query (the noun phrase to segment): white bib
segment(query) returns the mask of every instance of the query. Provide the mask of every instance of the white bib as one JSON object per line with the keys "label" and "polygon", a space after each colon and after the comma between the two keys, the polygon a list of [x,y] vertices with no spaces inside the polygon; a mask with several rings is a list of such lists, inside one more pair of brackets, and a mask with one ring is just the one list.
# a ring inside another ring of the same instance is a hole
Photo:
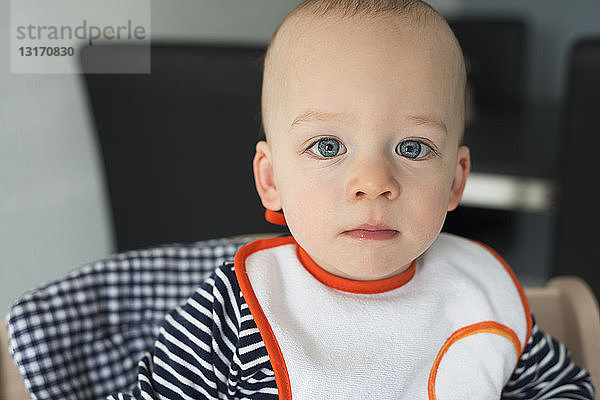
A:
{"label": "white bib", "polygon": [[303,266],[298,256],[298,247],[292,237],[262,240],[246,245],[236,256],[236,272],[245,299],[260,330],[275,372],[280,398],[307,399],[498,399],[529,337],[531,326],[528,306],[521,288],[508,267],[497,255],[481,245],[449,234],[441,234],[432,246],[416,260],[410,280],[401,286],[381,293],[361,294],[335,289],[323,283]]}

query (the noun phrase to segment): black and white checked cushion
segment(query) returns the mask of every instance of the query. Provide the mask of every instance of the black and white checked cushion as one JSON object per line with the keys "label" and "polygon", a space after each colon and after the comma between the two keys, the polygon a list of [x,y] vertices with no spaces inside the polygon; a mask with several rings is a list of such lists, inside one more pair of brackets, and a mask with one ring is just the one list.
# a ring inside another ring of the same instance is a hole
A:
{"label": "black and white checked cushion", "polygon": [[11,306],[7,319],[10,351],[24,379],[26,386],[34,399],[71,399],[82,400],[103,398],[115,391],[128,391],[135,384],[137,364],[145,352],[150,351],[166,313],[185,301],[207,276],[226,260],[232,260],[235,253],[245,242],[226,239],[218,239],[186,245],[172,245],[122,253],[81,267],[62,279],[40,287],[26,294]]}

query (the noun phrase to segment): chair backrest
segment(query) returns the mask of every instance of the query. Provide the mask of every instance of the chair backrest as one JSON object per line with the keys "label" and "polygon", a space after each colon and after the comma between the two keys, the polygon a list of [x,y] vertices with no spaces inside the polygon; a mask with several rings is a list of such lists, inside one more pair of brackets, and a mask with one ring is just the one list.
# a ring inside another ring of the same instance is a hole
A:
{"label": "chair backrest", "polygon": [[8,341],[6,323],[3,318],[0,322],[0,399],[5,400],[28,400],[30,399],[21,376],[8,350]]}
{"label": "chair backrest", "polygon": [[[541,329],[566,344],[571,352],[573,360],[579,365],[587,369],[590,373],[595,387],[600,387],[600,340],[600,313],[597,302],[588,285],[578,277],[559,277],[552,279],[544,288],[526,288],[525,290],[537,322]],[[17,368],[7,350],[7,335],[5,322],[1,319],[0,324],[0,399],[19,400],[27,400],[29,397]]]}
{"label": "chair backrest", "polygon": [[588,284],[580,278],[575,276],[562,276],[551,279],[544,288],[527,288],[526,293],[533,313],[540,328],[565,344],[571,353],[572,359],[576,364],[585,368],[590,372],[594,386],[599,389],[600,381],[600,313],[597,300]]}
{"label": "chair backrest", "polygon": [[600,269],[598,265],[597,247],[598,227],[600,223],[600,193],[597,189],[599,167],[596,149],[600,148],[600,37],[578,40],[572,49],[569,60],[568,81],[563,110],[563,123],[559,155],[560,159],[559,180],[557,190],[558,206],[553,275],[577,275],[582,277],[590,284],[596,296],[600,298]]}
{"label": "chair backrest", "polygon": [[[105,175],[111,205],[117,248],[119,252],[168,243],[182,243],[249,233],[286,231],[265,222],[264,211],[254,187],[252,161],[260,130],[260,91],[262,79],[262,61],[265,48],[260,46],[184,44],[153,44],[151,48],[151,74],[83,74],[97,135],[103,158]],[[107,45],[95,44],[81,51],[83,72],[91,61],[98,58],[95,53],[100,52],[105,63],[118,65],[132,58],[148,56],[135,45]]]}
{"label": "chair backrest", "polygon": [[525,79],[525,60],[527,40],[526,22],[520,18],[514,17],[476,17],[468,16],[450,18],[449,23],[457,38],[462,48],[467,64],[468,79],[471,86],[474,104],[476,108],[494,109],[499,108],[517,108],[523,103],[523,90]]}

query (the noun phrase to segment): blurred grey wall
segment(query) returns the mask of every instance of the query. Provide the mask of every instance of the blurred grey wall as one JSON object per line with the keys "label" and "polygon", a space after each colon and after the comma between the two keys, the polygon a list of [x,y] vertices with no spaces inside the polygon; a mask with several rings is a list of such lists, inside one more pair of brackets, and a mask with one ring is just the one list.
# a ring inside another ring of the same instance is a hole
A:
{"label": "blurred grey wall", "polygon": [[[60,277],[82,264],[108,255],[113,249],[107,199],[105,195],[100,161],[80,77],[76,75],[19,75],[10,73],[10,0],[0,0],[0,313],[4,313],[14,298],[40,284]],[[582,34],[593,33],[600,34],[600,2],[596,0],[574,0],[569,2],[544,0],[437,0],[430,3],[447,15],[480,14],[524,14],[532,24],[533,49],[530,76],[526,90],[530,96],[557,100],[561,94],[566,51],[571,42]],[[152,39],[234,41],[266,43],[280,20],[299,1],[295,0],[152,0]]]}

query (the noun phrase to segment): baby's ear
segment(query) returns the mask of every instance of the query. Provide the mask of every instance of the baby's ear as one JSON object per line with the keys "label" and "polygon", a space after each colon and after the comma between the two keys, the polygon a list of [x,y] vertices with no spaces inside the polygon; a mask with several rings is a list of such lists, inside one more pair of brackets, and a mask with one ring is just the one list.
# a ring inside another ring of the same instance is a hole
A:
{"label": "baby's ear", "polygon": [[269,144],[265,141],[259,141],[256,146],[256,151],[253,162],[253,168],[255,185],[264,207],[271,210],[276,211],[282,209],[276,185],[275,184],[271,154]]}
{"label": "baby's ear", "polygon": [[454,210],[458,205],[462,197],[469,172],[471,168],[469,148],[465,146],[460,146],[458,150],[458,155],[455,173],[450,192],[448,207],[448,211]]}

